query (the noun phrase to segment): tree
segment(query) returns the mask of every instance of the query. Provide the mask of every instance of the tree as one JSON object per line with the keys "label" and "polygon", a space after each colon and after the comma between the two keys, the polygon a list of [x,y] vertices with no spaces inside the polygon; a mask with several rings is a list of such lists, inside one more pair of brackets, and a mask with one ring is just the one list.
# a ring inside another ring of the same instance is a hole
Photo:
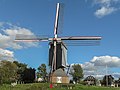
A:
{"label": "tree", "polygon": [[34,82],[35,78],[35,69],[29,68],[27,68],[27,64],[21,63],[20,63],[17,61],[9,62],[11,61],[7,61],[3,60],[5,61],[0,61],[0,84],[6,83],[9,84],[13,82],[17,82],[16,81],[21,83],[22,82],[28,83],[33,82]]}
{"label": "tree", "polygon": [[83,78],[83,71],[80,64],[74,64],[71,69],[70,72],[70,73],[72,76],[74,81],[76,82],[80,82],[81,78]]}
{"label": "tree", "polygon": [[46,80],[47,71],[46,66],[45,64],[41,64],[38,68],[37,77],[39,78],[43,78],[44,83]]}
{"label": "tree", "polygon": [[1,85],[3,83],[8,83],[8,84],[12,82],[15,82],[17,77],[17,68],[16,64],[13,63],[9,61],[3,60],[5,61],[1,61],[0,66],[0,81]]}
{"label": "tree", "polygon": [[14,61],[13,63],[17,65],[17,81],[21,83],[23,80],[23,73],[26,68],[27,70],[27,64],[18,62],[19,61]]}
{"label": "tree", "polygon": [[22,82],[27,83],[33,83],[35,80],[35,69],[30,67],[31,68],[27,68],[27,64],[23,63],[20,63],[17,61],[12,62],[15,63],[17,66],[17,79],[19,83],[24,83]]}
{"label": "tree", "polygon": [[24,83],[33,83],[35,80],[35,69],[33,68],[34,69],[30,68],[26,68],[23,72],[23,78],[22,76]]}

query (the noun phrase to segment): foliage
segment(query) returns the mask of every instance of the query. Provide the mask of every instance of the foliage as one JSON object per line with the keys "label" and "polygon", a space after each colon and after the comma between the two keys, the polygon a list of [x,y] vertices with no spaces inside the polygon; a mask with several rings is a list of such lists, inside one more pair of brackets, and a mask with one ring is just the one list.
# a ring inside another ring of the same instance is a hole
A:
{"label": "foliage", "polygon": [[35,79],[35,69],[29,68],[27,68],[27,64],[21,63],[17,61],[12,62],[15,63],[17,66],[17,78],[18,82],[23,83],[21,82],[28,83],[33,83]]}
{"label": "foliage", "polygon": [[81,78],[83,78],[83,71],[80,64],[74,64],[72,67],[71,71],[70,69],[70,73],[72,76],[74,81],[76,82],[80,82]]}
{"label": "foliage", "polygon": [[42,64],[38,67],[37,78],[43,78],[44,82],[46,81],[46,77],[47,73],[46,66],[45,64]]}
{"label": "foliage", "polygon": [[0,66],[0,82],[1,84],[6,83],[8,83],[15,82],[15,81],[17,77],[17,68],[16,64],[13,63],[9,61],[1,61]]}
{"label": "foliage", "polygon": [[15,63],[17,66],[17,81],[21,83],[23,80],[23,73],[26,68],[27,70],[27,64],[21,63],[17,61],[12,62]]}
{"label": "foliage", "polygon": [[35,69],[33,68],[34,69],[30,68],[26,68],[23,72],[23,76],[22,79],[24,82],[25,83],[33,83],[35,80]]}
{"label": "foliage", "polygon": [[4,61],[0,61],[0,84],[9,84],[13,82],[20,82],[18,83],[25,82],[33,82],[35,79],[35,69],[29,68],[27,68],[27,64],[21,63],[20,63],[17,61],[13,61],[13,62],[5,60]]}

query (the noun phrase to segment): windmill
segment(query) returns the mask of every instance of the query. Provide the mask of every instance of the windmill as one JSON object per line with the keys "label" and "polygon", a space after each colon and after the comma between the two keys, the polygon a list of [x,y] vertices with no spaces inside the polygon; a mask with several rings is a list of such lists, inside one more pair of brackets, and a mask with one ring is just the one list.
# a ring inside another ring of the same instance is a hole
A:
{"label": "windmill", "polygon": [[[60,37],[58,35],[58,30],[60,27],[60,23],[59,23],[61,18],[61,14],[63,7],[63,5],[59,3],[57,3],[56,14],[54,28],[54,37],[52,38],[45,37],[43,38],[42,36],[42,38],[38,36],[22,35],[20,34],[16,35],[15,41],[18,42],[27,42],[31,41],[30,42],[38,41],[42,42],[40,41],[49,41],[50,48],[49,49],[49,65],[51,68],[50,73],[51,75],[59,69],[62,69],[64,71],[63,69],[67,66],[67,49],[66,45],[77,45],[82,46],[80,45],[85,46],[97,45],[99,44],[99,40],[101,40],[101,37],[99,36],[76,36]],[[58,82],[60,79],[60,77],[57,78],[59,79]],[[59,71],[57,72],[61,72],[63,71]],[[52,81],[54,81],[53,79]],[[65,42],[67,43],[64,43]]]}

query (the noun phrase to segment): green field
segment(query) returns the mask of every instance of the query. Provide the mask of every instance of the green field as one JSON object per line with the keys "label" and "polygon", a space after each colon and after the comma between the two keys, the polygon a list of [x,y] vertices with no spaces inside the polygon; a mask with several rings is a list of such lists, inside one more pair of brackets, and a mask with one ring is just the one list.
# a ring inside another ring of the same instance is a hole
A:
{"label": "green field", "polygon": [[[49,84],[42,83],[39,83],[35,84],[20,84],[15,86],[7,85],[2,85],[0,86],[0,90],[67,90],[68,88],[66,86],[60,87],[49,88]],[[103,87],[91,86],[76,85],[75,85],[73,89],[69,89],[72,90],[120,90],[120,88],[107,87]]]}

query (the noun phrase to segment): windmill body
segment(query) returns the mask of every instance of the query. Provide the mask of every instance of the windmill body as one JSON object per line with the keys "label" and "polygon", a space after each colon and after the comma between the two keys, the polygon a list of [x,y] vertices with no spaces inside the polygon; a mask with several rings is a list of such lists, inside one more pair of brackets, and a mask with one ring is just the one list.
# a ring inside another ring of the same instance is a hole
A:
{"label": "windmill body", "polygon": [[15,41],[18,42],[29,42],[48,41],[50,46],[49,51],[49,65],[51,69],[50,72],[50,82],[55,83],[69,83],[69,79],[66,72],[65,73],[65,69],[67,66],[67,49],[66,45],[71,45],[88,46],[99,45],[99,40],[101,40],[101,37],[97,36],[74,36],[62,37],[58,37],[58,31],[60,28],[60,23],[59,23],[61,18],[62,8],[63,10],[63,5],[59,3],[57,3],[56,14],[54,28],[54,36],[53,38],[43,37],[42,38],[38,36],[22,35],[18,34],[17,36],[16,34],[16,38]]}
{"label": "windmill body", "polygon": [[[56,43],[56,66],[55,65],[53,65],[53,60],[54,60],[54,43],[52,43],[51,41],[49,45],[50,45],[50,48],[49,48],[49,66],[51,66],[52,67],[53,66],[53,68],[52,68],[54,72],[56,70],[60,68],[65,68],[67,66],[67,48],[64,43],[61,42],[58,42]],[[54,66],[55,66],[55,67]]]}

